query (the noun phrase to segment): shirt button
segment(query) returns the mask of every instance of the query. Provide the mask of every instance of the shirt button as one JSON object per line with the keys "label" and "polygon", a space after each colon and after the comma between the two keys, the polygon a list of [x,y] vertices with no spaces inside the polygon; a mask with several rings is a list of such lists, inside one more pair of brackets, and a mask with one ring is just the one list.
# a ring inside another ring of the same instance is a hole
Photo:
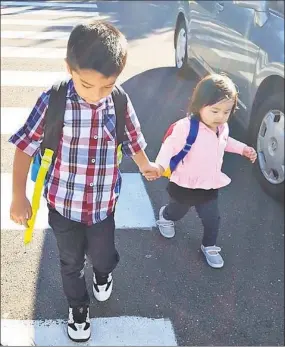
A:
{"label": "shirt button", "polygon": [[91,162],[94,163],[95,163],[95,159],[92,159]]}
{"label": "shirt button", "polygon": [[94,137],[95,140],[99,138],[98,137],[96,134]]}
{"label": "shirt button", "polygon": [[93,187],[93,183],[90,183],[90,187]]}

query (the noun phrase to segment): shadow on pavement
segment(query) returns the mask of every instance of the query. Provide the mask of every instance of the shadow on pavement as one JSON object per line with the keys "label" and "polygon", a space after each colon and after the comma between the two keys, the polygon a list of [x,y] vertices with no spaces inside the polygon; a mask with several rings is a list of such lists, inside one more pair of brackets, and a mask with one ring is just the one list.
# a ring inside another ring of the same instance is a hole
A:
{"label": "shadow on pavement", "polygon": [[[146,151],[151,160],[154,160],[160,147],[162,138],[165,132],[171,123],[181,118],[185,115],[193,87],[197,81],[193,79],[182,79],[177,76],[176,68],[172,67],[164,67],[148,70],[131,78],[122,84],[127,93],[129,94],[141,124],[148,146]],[[122,167],[125,170],[129,171],[127,159]]]}
{"label": "shadow on pavement", "polygon": [[[111,22],[126,35],[127,39],[130,40],[140,39],[158,31],[168,31],[173,30],[175,26],[177,7],[177,1],[98,1],[94,2],[99,6],[96,8],[92,8],[92,12],[96,12],[100,14],[100,16],[105,16],[107,21]],[[48,8],[42,7],[32,6],[28,8],[24,8],[12,13],[3,14],[3,18],[6,17],[28,13],[37,10],[41,15],[41,11],[52,10],[59,10],[59,6],[49,7]],[[62,9],[70,14],[69,18],[72,19],[78,18],[80,23],[82,16],[74,16],[73,13],[79,11],[89,13],[87,8],[68,7]],[[71,31],[71,27],[64,28],[55,26],[45,27],[41,32],[56,31],[54,30],[65,31]],[[53,41],[55,40],[44,40],[44,42]],[[40,46],[42,40],[37,42]],[[3,7],[4,9],[9,7]]]}
{"label": "shadow on pavement", "polygon": [[141,39],[158,30],[173,30],[175,24],[178,1],[113,1],[115,2],[107,1],[100,1],[98,4],[98,12],[103,15],[105,14],[109,16],[109,20],[123,32],[129,40]]}

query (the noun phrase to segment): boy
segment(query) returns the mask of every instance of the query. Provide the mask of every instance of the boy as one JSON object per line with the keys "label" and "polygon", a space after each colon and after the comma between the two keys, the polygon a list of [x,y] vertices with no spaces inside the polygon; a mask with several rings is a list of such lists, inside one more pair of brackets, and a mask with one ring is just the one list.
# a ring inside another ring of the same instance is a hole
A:
{"label": "boy", "polygon": [[[110,296],[113,287],[112,272],[118,263],[119,257],[114,244],[114,215],[115,205],[120,192],[121,178],[117,165],[116,130],[115,132],[116,117],[111,93],[118,77],[125,67],[127,56],[127,41],[121,32],[108,23],[101,21],[94,21],[90,23],[78,25],[72,31],[68,41],[66,61],[68,71],[71,76],[67,89],[66,104],[62,134],[54,164],[47,177],[44,196],[47,200],[49,211],[49,222],[55,235],[59,251],[63,288],[69,304],[68,336],[74,341],[79,342],[87,341],[91,335],[89,315],[89,297],[86,287],[84,273],[85,255],[89,254],[93,267],[93,294],[98,301],[106,301]],[[15,222],[26,226],[32,213],[30,203],[26,196],[26,181],[32,157],[39,152],[44,132],[44,119],[50,96],[50,90],[41,95],[23,127],[8,140],[16,146],[13,170],[13,197],[10,211],[11,219]],[[151,172],[155,175],[159,172],[157,165],[150,162],[144,151],[146,144],[136,115],[131,102],[127,96],[128,103],[125,124],[126,141],[122,145],[123,153],[132,157],[142,173]]]}

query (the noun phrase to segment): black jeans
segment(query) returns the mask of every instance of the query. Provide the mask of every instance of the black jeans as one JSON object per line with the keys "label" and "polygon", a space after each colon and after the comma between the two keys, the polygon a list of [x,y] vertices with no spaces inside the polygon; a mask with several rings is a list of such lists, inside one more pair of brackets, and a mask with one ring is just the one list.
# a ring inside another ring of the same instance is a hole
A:
{"label": "black jeans", "polygon": [[64,292],[67,298],[70,307],[75,307],[89,305],[90,300],[85,281],[84,270],[86,259],[86,254],[91,259],[95,275],[99,282],[107,276],[115,268],[119,261],[119,255],[115,247],[114,238],[115,224],[114,213],[102,222],[88,226],[84,224],[70,220],[62,216],[55,210],[49,207],[49,223],[52,228],[57,241],[59,252],[62,279]]}
{"label": "black jeans", "polygon": [[[218,198],[216,198],[195,206],[195,208],[202,222],[204,229],[204,233],[202,243],[205,247],[215,245],[217,238],[219,230],[220,222],[220,218],[218,204]],[[177,221],[183,218],[188,212],[191,207],[187,204],[180,203],[173,199],[171,199],[169,204],[166,207],[164,211],[163,216],[166,220]]]}

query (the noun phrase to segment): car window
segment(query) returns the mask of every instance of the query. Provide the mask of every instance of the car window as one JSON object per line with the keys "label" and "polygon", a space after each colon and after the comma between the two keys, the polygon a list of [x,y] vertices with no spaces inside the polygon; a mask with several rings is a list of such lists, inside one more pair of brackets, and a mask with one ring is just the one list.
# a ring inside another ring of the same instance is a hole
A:
{"label": "car window", "polygon": [[268,1],[269,4],[269,8],[274,11],[277,12],[283,16],[284,16],[284,0],[272,0]]}
{"label": "car window", "polygon": [[216,1],[198,0],[199,1],[195,1],[206,10],[210,12],[213,12],[215,9],[215,5]]}

